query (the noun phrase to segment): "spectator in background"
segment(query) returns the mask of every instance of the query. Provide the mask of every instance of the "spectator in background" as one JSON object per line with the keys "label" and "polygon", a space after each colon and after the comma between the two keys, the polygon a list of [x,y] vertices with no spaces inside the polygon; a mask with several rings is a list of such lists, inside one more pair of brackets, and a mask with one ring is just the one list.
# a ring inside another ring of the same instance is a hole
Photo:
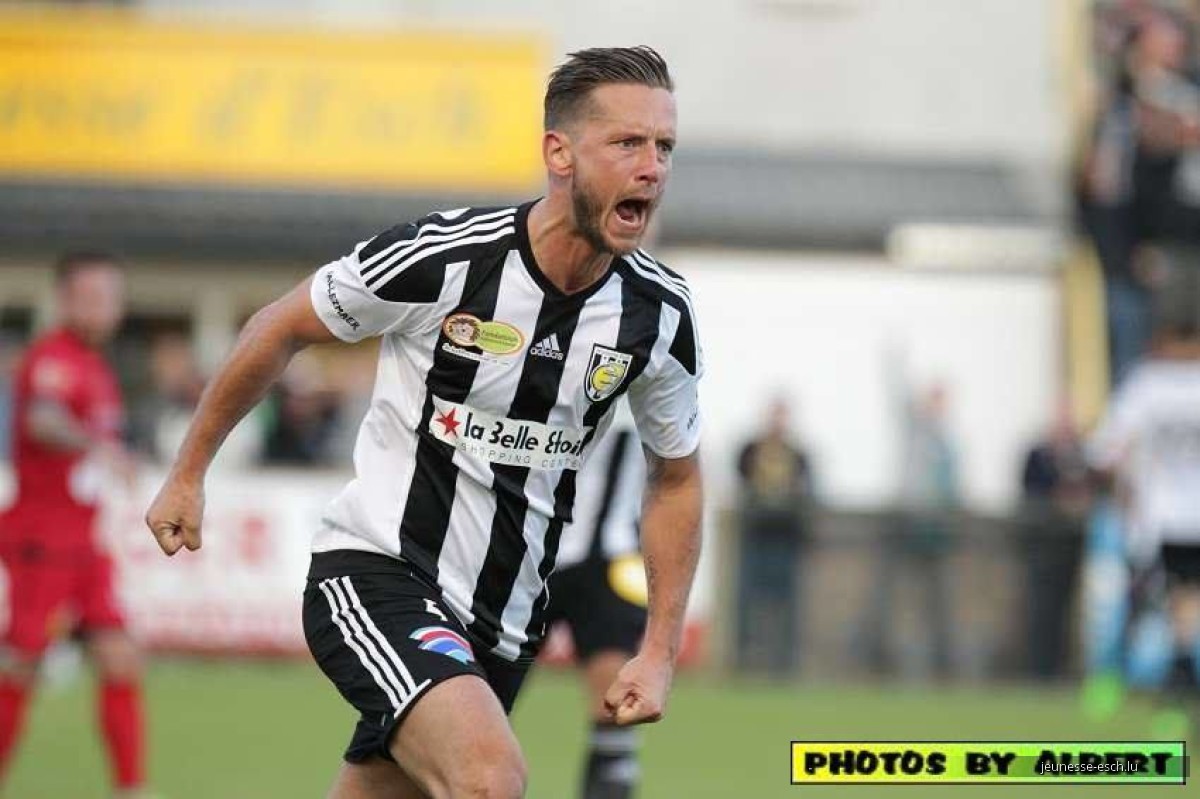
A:
{"label": "spectator in background", "polygon": [[737,466],[741,480],[739,569],[737,615],[737,662],[740,667],[763,667],[780,674],[792,671],[796,667],[799,645],[797,575],[800,568],[802,545],[809,533],[806,512],[813,498],[813,481],[809,460],[790,429],[788,403],[779,396],[767,407],[765,431],[742,447]]}
{"label": "spectator in background", "polygon": [[[918,397],[909,387],[901,355],[895,352],[884,365],[891,392],[900,399],[901,459],[899,465],[898,507],[885,534],[874,600],[863,628],[870,636],[870,659],[885,669],[920,678],[949,674],[952,642],[952,575],[950,558],[955,544],[954,523],[960,508],[959,452],[947,425],[948,389],[942,382],[931,383]],[[921,596],[915,605],[902,601],[901,591]],[[903,609],[900,618],[893,619],[896,607]]]}
{"label": "spectator in background", "polygon": [[328,455],[334,462],[343,463],[352,458],[362,420],[365,416],[372,400],[375,378],[377,353],[373,347],[359,346],[338,352],[338,356],[324,363],[328,370],[325,381],[336,393],[337,419],[330,433],[327,448]]}
{"label": "spectator in background", "polygon": [[[169,462],[178,450],[204,388],[204,380],[190,339],[181,333],[167,333],[154,338],[149,349],[149,373],[151,384],[151,395],[143,398],[139,408],[144,446],[157,460]],[[220,455],[215,462],[219,468],[249,468],[257,463],[264,447],[264,434],[259,414],[252,413],[230,433],[223,445]]]}
{"label": "spectator in background", "polygon": [[326,388],[318,365],[310,359],[297,357],[276,386],[273,396],[273,417],[268,426],[265,454],[266,462],[279,465],[322,465],[332,462],[331,446],[338,422],[339,408],[336,394]]}
{"label": "spectator in background", "polygon": [[149,403],[151,451],[160,460],[170,460],[177,450],[203,388],[203,378],[197,367],[190,342],[181,334],[169,334],[160,337],[150,345],[150,372],[154,394]]}
{"label": "spectator in background", "polygon": [[[1111,368],[1114,384],[1119,383],[1136,361],[1146,353],[1150,340],[1155,287],[1164,279],[1163,261],[1152,243],[1163,236],[1195,238],[1200,231],[1191,214],[1182,213],[1176,196],[1181,153],[1200,144],[1200,93],[1185,71],[1189,55],[1188,32],[1180,20],[1146,3],[1126,3],[1100,28],[1109,32],[1102,43],[1113,49],[1112,83],[1101,100],[1091,140],[1082,160],[1077,193],[1082,223],[1094,245],[1105,274]],[[1200,184],[1194,191],[1200,198]]]}
{"label": "spectator in background", "polygon": [[1025,628],[1028,632],[1029,668],[1036,677],[1049,678],[1063,675],[1067,667],[1071,609],[1079,574],[1086,518],[1092,502],[1092,487],[1082,438],[1076,425],[1069,401],[1064,399],[1059,404],[1053,424],[1047,434],[1030,449],[1024,463],[1021,479],[1023,499],[1023,540],[1025,547],[1027,613]]}
{"label": "spectator in background", "polygon": [[[916,583],[925,593],[925,617],[930,638],[927,645],[934,671],[943,675],[949,673],[953,602],[949,559],[954,545],[954,520],[960,506],[959,452],[947,426],[948,390],[944,383],[936,382],[928,387],[918,404],[909,403],[906,419],[901,480],[901,508],[898,535],[893,539],[900,569],[906,565],[913,570]],[[916,651],[908,650],[903,663],[907,670]],[[922,663],[919,669],[928,670],[928,663]]]}

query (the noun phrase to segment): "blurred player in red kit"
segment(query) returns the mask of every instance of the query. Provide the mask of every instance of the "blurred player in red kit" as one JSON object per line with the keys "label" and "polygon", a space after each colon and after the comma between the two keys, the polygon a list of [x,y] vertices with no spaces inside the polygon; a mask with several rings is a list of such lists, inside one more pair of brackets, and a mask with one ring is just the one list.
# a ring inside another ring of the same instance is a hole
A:
{"label": "blurred player in red kit", "polygon": [[8,578],[10,622],[0,647],[0,777],[7,770],[44,651],[60,634],[79,633],[98,672],[98,719],[109,757],[117,797],[139,796],[144,778],[140,656],[128,634],[115,596],[113,564],[100,544],[96,528],[101,490],[107,473],[131,478],[132,461],[119,440],[124,415],[117,381],[101,350],[120,326],[124,307],[122,273],[112,257],[103,253],[80,253],[62,256],[56,267],[57,326],[32,344],[19,366],[14,387],[13,464],[17,485],[15,502],[0,518],[0,558]]}

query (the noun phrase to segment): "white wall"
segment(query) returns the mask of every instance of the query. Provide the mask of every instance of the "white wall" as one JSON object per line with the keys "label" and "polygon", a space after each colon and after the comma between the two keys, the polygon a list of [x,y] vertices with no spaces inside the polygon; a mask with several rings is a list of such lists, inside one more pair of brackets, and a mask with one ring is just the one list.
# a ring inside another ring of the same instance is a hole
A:
{"label": "white wall", "polygon": [[988,274],[902,269],[878,259],[855,259],[834,255],[778,255],[685,251],[663,254],[664,261],[688,278],[695,302],[707,364],[702,393],[706,430],[705,455],[717,500],[728,498],[733,487],[732,463],[739,444],[759,426],[764,405],[779,388],[794,397],[797,424],[813,454],[821,492],[829,501],[848,506],[874,506],[889,501],[895,488],[898,451],[897,397],[888,390],[884,359],[906,352],[911,382],[919,388],[938,378],[950,387],[950,424],[960,443],[966,499],[973,508],[984,512],[1005,511],[1016,497],[1018,472],[1025,449],[1049,418],[1057,392],[1060,357],[1059,308],[1055,274],[1046,272]]}

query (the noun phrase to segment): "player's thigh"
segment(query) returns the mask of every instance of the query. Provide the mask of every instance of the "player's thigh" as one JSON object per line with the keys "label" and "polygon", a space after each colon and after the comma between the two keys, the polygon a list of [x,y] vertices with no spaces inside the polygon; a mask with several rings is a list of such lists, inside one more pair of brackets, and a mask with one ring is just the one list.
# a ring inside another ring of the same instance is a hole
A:
{"label": "player's thigh", "polygon": [[516,799],[524,795],[526,780],[525,761],[500,700],[486,681],[476,675],[462,675],[438,683],[419,699],[392,739],[390,753],[410,776],[435,799],[466,797],[494,797],[498,799]]}
{"label": "player's thigh", "polygon": [[139,650],[127,631],[124,614],[117,599],[115,583],[115,565],[107,555],[97,553],[81,565],[76,583],[77,591],[75,603],[79,610],[79,628],[87,644],[89,652],[102,676],[110,679],[133,680],[140,678],[142,665]]}
{"label": "player's thigh", "polygon": [[33,548],[25,549],[10,549],[3,555],[8,587],[8,619],[3,638],[6,662],[35,665],[53,640],[69,631],[76,611],[73,604],[74,572],[65,564],[48,560]]}
{"label": "player's thigh", "polygon": [[101,677],[107,680],[124,681],[135,681],[141,678],[143,665],[140,651],[128,633],[123,628],[96,628],[86,630],[85,639],[89,655]]}

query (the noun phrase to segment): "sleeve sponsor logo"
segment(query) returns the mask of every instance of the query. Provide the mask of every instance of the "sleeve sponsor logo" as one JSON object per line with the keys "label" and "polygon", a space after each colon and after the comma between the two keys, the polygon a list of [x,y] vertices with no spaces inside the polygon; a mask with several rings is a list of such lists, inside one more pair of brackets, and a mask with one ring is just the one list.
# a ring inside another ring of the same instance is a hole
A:
{"label": "sleeve sponsor logo", "polygon": [[357,331],[360,327],[360,322],[347,312],[343,307],[335,291],[334,277],[332,272],[327,272],[325,276],[326,280],[326,289],[327,297],[337,317],[347,324],[352,330]]}
{"label": "sleeve sponsor logo", "polygon": [[450,445],[463,454],[492,463],[521,466],[543,470],[580,469],[584,444],[591,427],[568,428],[492,415],[468,406],[433,397],[434,411],[429,424],[429,432],[438,440]]}
{"label": "sleeve sponsor logo", "polygon": [[615,394],[624,381],[634,356],[594,343],[591,353],[585,386],[586,397],[593,402],[605,400]]}

